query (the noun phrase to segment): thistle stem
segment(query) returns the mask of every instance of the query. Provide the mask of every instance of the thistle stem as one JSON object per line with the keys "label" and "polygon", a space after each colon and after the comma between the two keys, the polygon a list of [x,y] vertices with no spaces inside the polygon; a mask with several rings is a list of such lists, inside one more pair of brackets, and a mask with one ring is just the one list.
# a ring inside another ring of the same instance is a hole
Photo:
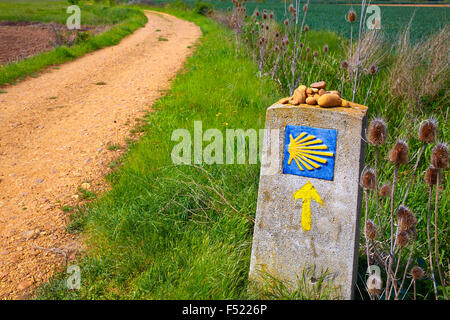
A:
{"label": "thistle stem", "polygon": [[353,90],[352,102],[354,102],[356,94],[358,77],[360,60],[361,42],[362,34],[363,19],[365,8],[366,1],[362,0],[361,13],[359,30],[358,39],[358,52],[356,68]]}
{"label": "thistle stem", "polygon": [[440,261],[439,257],[438,244],[438,233],[437,229],[438,223],[438,203],[439,195],[440,173],[441,169],[437,169],[436,191],[435,204],[435,259],[440,279],[443,290],[443,294],[446,300],[448,300],[448,297],[446,291],[446,284],[442,274],[439,262]]}
{"label": "thistle stem", "polygon": [[412,244],[410,253],[407,264],[404,271],[402,281],[400,286],[396,294],[396,298],[397,300],[401,292],[401,288],[402,289],[405,282],[407,271],[412,260],[412,255],[414,251],[416,240],[416,234],[413,239],[413,243]]}
{"label": "thistle stem", "polygon": [[[370,266],[369,251],[369,240],[367,236],[366,230],[365,230],[368,219],[368,190],[366,189],[364,190],[365,198],[365,219],[364,224],[365,226],[364,231],[366,242],[366,247],[367,265],[368,270]],[[371,300],[373,300],[372,296],[369,292],[369,296]]]}
{"label": "thistle stem", "polygon": [[[395,164],[394,169],[394,173],[392,186],[391,197],[390,210],[391,208],[390,217],[391,221],[390,226],[390,234],[391,232],[390,241],[390,254],[388,270],[387,285],[386,283],[387,292],[390,294],[391,290],[389,290],[390,286],[391,277],[392,271],[392,262],[394,235],[394,221],[393,217],[394,207],[394,200],[396,183],[398,171],[398,166],[399,165]],[[389,300],[390,296],[389,294],[385,299]],[[394,279],[391,280],[394,281]]]}
{"label": "thistle stem", "polygon": [[375,146],[375,163],[374,167],[375,173],[375,188],[376,208],[376,214],[378,221],[379,225],[380,233],[383,239],[385,239],[384,235],[384,231],[383,231],[381,219],[379,209],[379,203],[378,184],[378,173],[377,169],[378,159],[378,146]]}
{"label": "thistle stem", "polygon": [[396,164],[394,168],[394,173],[392,186],[391,195],[390,211],[391,225],[391,229],[390,246],[391,252],[393,251],[393,247],[394,243],[393,244],[394,236],[394,201],[396,185],[398,172],[398,167],[400,167]]}
{"label": "thistle stem", "polygon": [[368,91],[367,90],[366,96],[364,101],[364,105],[366,105],[366,102],[369,95],[370,94],[373,81],[374,76],[372,75]]}
{"label": "thistle stem", "polygon": [[412,285],[414,280],[412,279],[409,286],[408,287],[404,295],[403,296],[402,300],[404,300],[404,299],[408,292],[411,287],[411,285]]}
{"label": "thistle stem", "polygon": [[414,294],[414,300],[416,300],[416,281],[414,278],[413,282]]}
{"label": "thistle stem", "polygon": [[405,204],[405,202],[409,192],[411,186],[420,161],[422,155],[426,145],[424,144],[423,144],[419,152],[417,160],[415,165],[411,176],[409,181],[408,186],[403,199],[402,204]]}
{"label": "thistle stem", "polygon": [[433,258],[431,244],[430,227],[431,213],[431,209],[432,193],[433,189],[432,184],[429,189],[428,206],[427,227],[428,248],[429,252],[429,259],[430,263],[431,275],[433,283],[434,291],[435,295],[435,299],[438,300],[438,298],[437,287],[435,278],[433,262]]}

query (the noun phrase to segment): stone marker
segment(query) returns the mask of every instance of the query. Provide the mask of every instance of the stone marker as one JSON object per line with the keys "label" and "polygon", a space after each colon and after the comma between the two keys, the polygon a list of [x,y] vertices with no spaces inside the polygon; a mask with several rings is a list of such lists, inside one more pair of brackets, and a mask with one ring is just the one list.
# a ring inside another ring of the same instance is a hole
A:
{"label": "stone marker", "polygon": [[[336,290],[336,294],[343,299],[353,299],[353,285],[356,281],[360,222],[361,192],[359,181],[365,154],[365,144],[362,137],[366,127],[366,117],[367,107],[355,104],[350,107],[325,108],[303,104],[296,106],[292,106],[276,103],[267,109],[266,122],[266,135],[264,140],[260,180],[250,268],[250,280],[259,282],[263,274],[268,274],[295,287],[297,280],[301,278],[305,268],[315,273],[314,278],[327,269],[329,282]],[[273,135],[278,130],[279,134]]]}

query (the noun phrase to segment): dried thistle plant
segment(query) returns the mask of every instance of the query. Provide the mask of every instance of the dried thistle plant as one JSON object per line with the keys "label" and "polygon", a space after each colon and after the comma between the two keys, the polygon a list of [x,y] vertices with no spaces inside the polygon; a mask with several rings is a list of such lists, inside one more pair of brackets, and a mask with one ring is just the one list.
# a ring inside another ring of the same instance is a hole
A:
{"label": "dried thistle plant", "polygon": [[448,165],[448,148],[447,144],[440,142],[434,146],[432,150],[431,161],[432,166],[436,169],[436,185],[435,208],[435,256],[435,260],[438,270],[439,275],[443,289],[443,292],[446,299],[448,299],[446,287],[446,283],[442,273],[439,261],[438,238],[438,221],[439,197],[440,175],[442,169],[447,169]]}
{"label": "dried thistle plant", "polygon": [[230,20],[230,26],[234,33],[235,37],[235,44],[236,56],[237,56],[239,48],[240,48],[240,42],[242,31],[242,29],[244,25],[244,20],[247,14],[246,13],[246,9],[244,5],[245,1],[243,0],[233,0],[233,8]]}
{"label": "dried thistle plant", "polygon": [[[383,120],[378,118],[370,121],[367,133],[367,142],[375,148],[375,165],[374,169],[366,167],[363,171],[360,180],[360,185],[364,188],[365,202],[364,234],[366,241],[366,249],[367,260],[369,267],[372,260],[368,257],[373,257],[373,262],[383,266],[386,273],[386,284],[383,295],[385,299],[404,299],[411,287],[414,287],[414,299],[416,299],[416,282],[424,278],[425,271],[417,266],[410,268],[413,256],[416,249],[416,242],[418,231],[418,220],[412,209],[405,206],[409,191],[416,181],[414,177],[425,149],[437,140],[437,123],[435,119],[431,118],[421,122],[417,134],[417,138],[422,144],[417,153],[417,157],[412,172],[405,185],[407,191],[402,197],[403,201],[399,204],[395,204],[396,194],[404,188],[398,187],[398,171],[400,167],[409,165],[409,147],[405,140],[397,140],[388,153],[388,159],[394,166],[392,184],[385,183],[379,189],[377,172],[378,164],[378,148],[387,141],[387,128]],[[438,300],[438,286],[434,273],[434,265],[436,265],[442,287],[442,294],[446,298],[446,280],[440,265],[438,235],[439,187],[441,170],[448,168],[448,147],[446,143],[439,142],[432,148],[431,153],[430,166],[424,174],[424,181],[428,185],[429,193],[428,211],[426,232],[428,241],[429,261],[435,296]],[[378,206],[378,196],[388,199],[390,203],[386,213],[391,219],[387,230],[391,237],[385,238],[381,227],[382,221],[378,219],[378,227],[371,218],[375,216],[379,217],[384,209]],[[434,216],[434,246],[432,246],[431,229],[431,210],[433,190],[436,186],[436,196],[434,200],[435,209]],[[377,203],[375,215],[369,212],[368,197],[370,190],[374,190],[373,194]],[[412,279],[405,293],[407,274]],[[400,268],[404,259],[405,267]],[[369,290],[369,296],[374,297]],[[394,216],[394,207],[397,209]]]}

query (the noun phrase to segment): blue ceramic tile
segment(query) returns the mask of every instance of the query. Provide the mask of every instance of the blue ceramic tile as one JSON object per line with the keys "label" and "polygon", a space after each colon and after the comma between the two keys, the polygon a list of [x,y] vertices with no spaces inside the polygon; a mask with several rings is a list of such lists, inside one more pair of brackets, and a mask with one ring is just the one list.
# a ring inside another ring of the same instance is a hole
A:
{"label": "blue ceramic tile", "polygon": [[287,125],[285,129],[285,141],[283,165],[283,173],[333,181],[334,175],[335,156],[336,150],[337,130],[333,129],[311,128],[313,127]]}

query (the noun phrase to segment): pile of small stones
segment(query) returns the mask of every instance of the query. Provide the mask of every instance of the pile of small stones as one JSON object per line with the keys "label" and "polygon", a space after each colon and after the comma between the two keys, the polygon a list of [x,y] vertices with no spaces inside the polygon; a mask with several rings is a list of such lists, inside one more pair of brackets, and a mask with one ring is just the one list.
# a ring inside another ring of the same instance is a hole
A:
{"label": "pile of small stones", "polygon": [[300,104],[317,105],[321,107],[349,107],[350,103],[346,100],[342,99],[341,95],[337,90],[326,91],[326,81],[319,81],[311,84],[308,88],[304,85],[300,85],[297,89],[295,89],[294,93],[291,97],[283,98],[278,102],[282,104],[298,105]]}

